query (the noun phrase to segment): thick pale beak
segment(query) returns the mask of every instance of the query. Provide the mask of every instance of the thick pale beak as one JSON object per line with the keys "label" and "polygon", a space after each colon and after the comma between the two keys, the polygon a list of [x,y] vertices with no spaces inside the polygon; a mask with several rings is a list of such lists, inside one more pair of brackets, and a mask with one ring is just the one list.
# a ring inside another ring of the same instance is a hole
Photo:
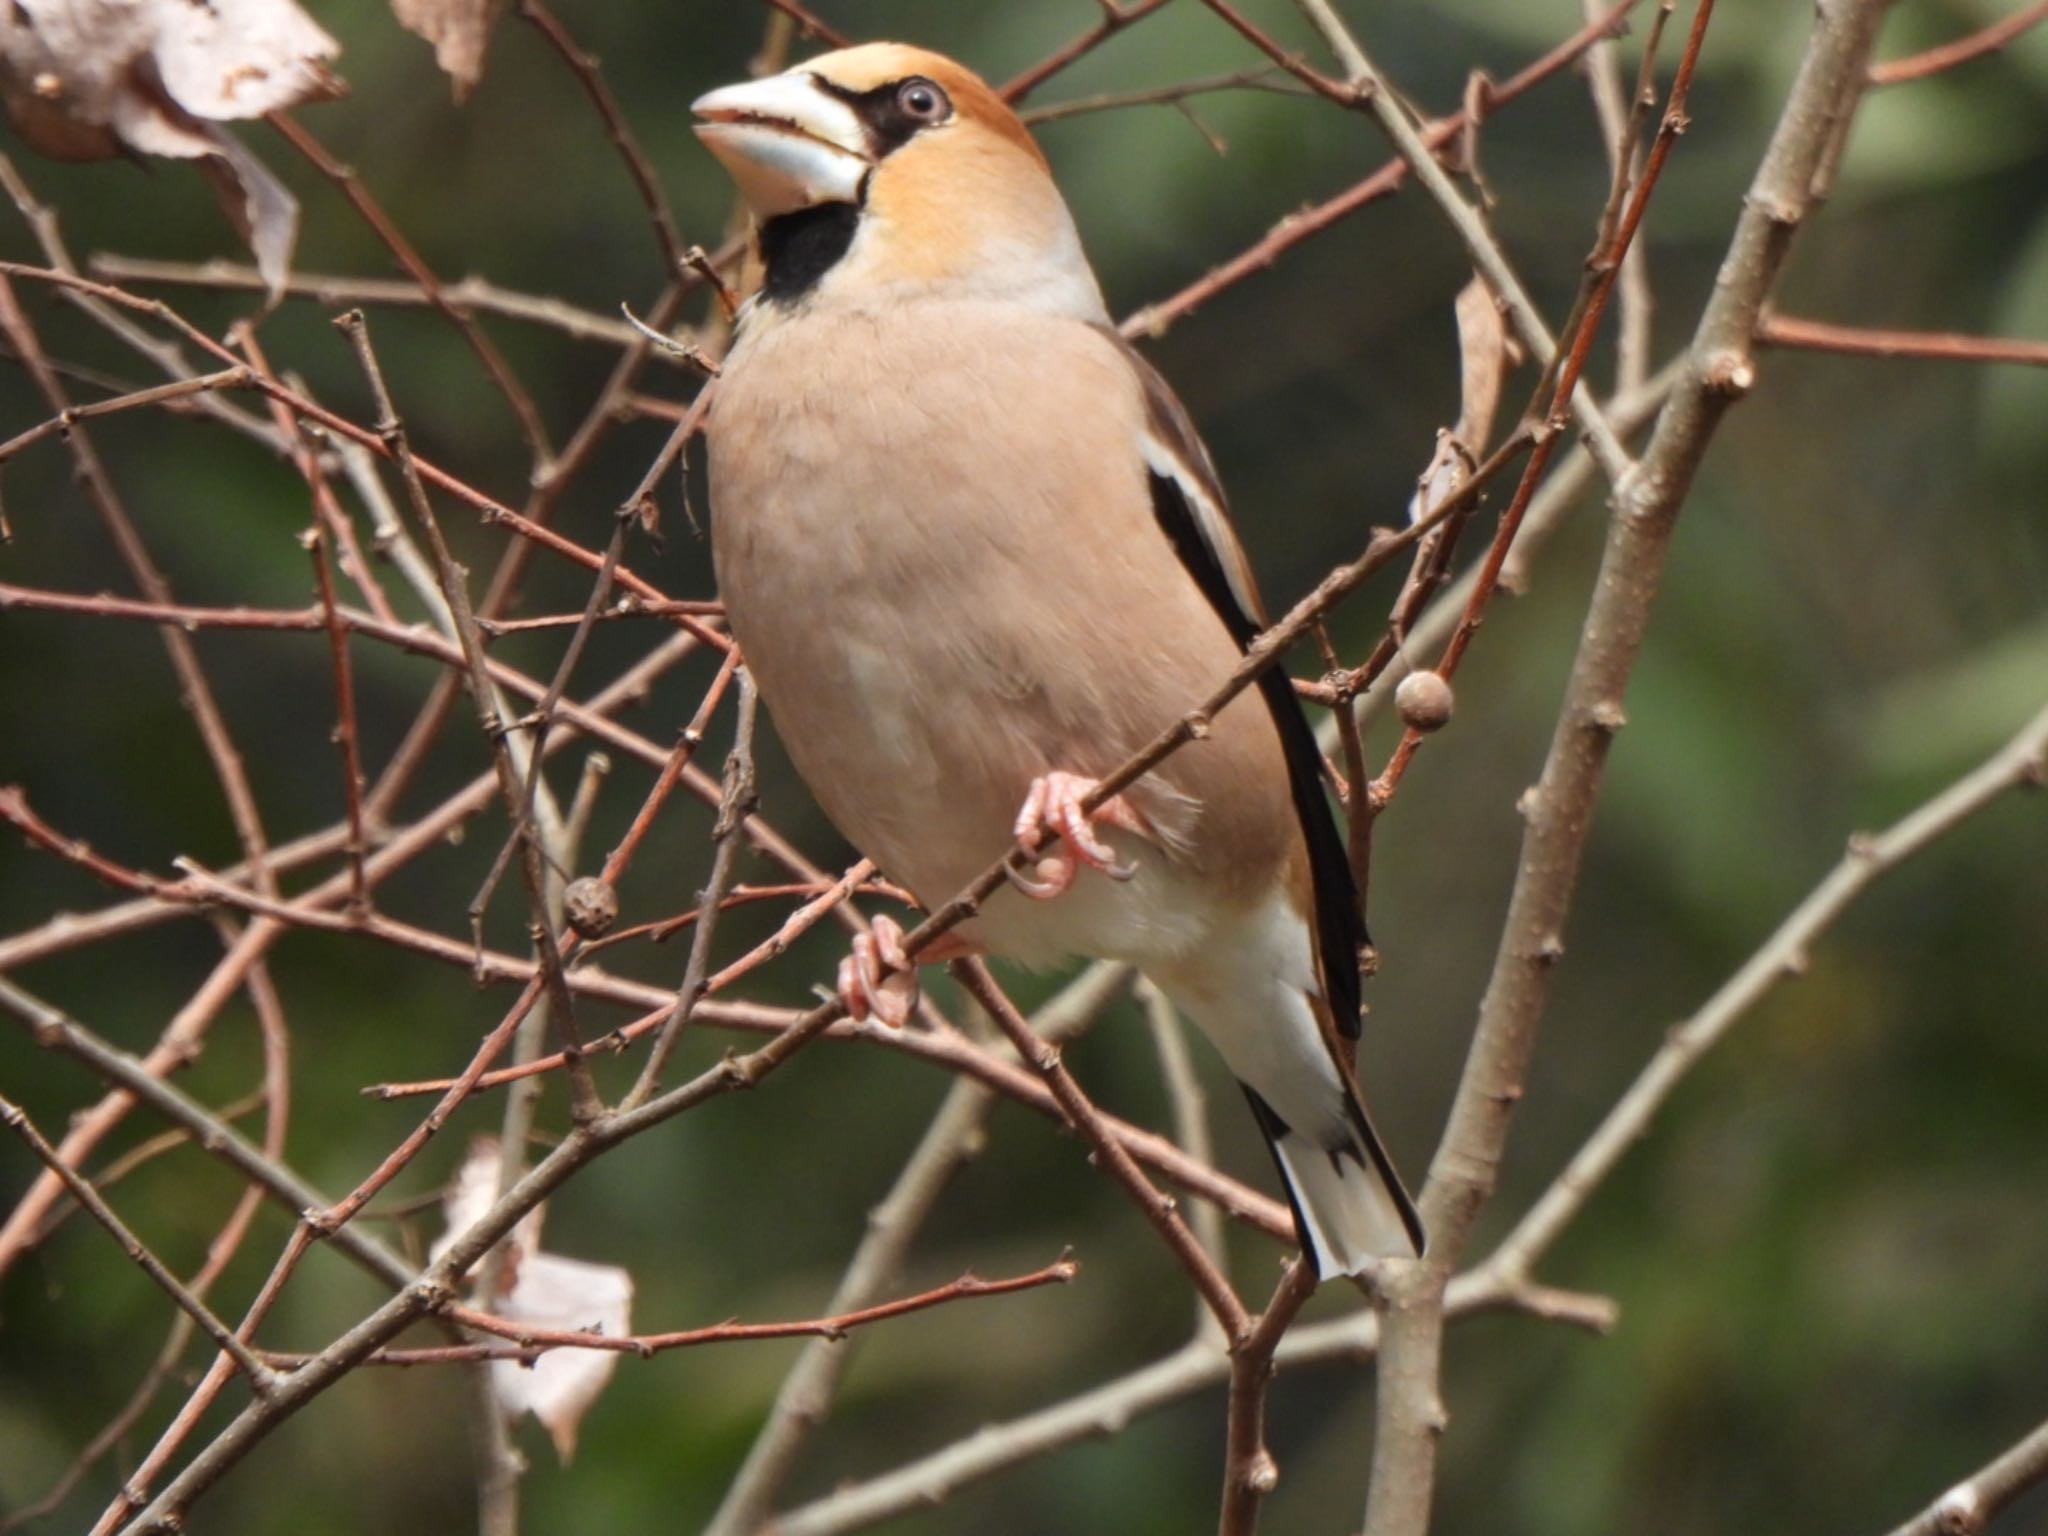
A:
{"label": "thick pale beak", "polygon": [[756,215],[766,219],[826,202],[857,202],[861,181],[871,166],[865,127],[847,104],[823,90],[811,74],[800,70],[715,90],[691,104],[700,121],[694,131],[725,166]]}

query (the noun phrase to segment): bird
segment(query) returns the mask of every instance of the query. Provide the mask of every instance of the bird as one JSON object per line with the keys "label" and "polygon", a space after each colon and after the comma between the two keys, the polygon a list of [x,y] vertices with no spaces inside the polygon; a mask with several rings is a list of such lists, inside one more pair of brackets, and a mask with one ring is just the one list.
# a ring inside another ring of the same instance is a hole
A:
{"label": "bird", "polygon": [[[982,78],[954,60],[901,43],[863,43],[696,99],[695,131],[751,209],[759,277],[721,365],[705,431],[713,569],[731,631],[793,765],[846,839],[931,908],[967,885],[1019,839],[1041,839],[1039,858],[917,961],[974,953],[1040,966],[1077,955],[1131,962],[1203,1031],[1243,1087],[1289,1196],[1301,1244],[1318,1277],[1367,1275],[1381,1259],[1420,1256],[1426,1239],[1417,1213],[1367,1113],[1355,1074],[1365,922],[1314,737],[1284,671],[1270,667],[1186,746],[1091,812],[1083,804],[1101,778],[1214,689],[1268,622],[1209,454],[1164,378],[1116,331],[1046,157],[1016,114]],[[878,917],[839,971],[839,993],[855,1017],[906,1018],[916,982],[897,923]]]}

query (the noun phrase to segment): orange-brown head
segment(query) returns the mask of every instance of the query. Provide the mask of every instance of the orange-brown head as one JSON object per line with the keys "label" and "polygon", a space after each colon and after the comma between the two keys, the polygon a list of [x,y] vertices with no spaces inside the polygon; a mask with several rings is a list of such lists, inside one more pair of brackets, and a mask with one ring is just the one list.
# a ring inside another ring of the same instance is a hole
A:
{"label": "orange-brown head", "polygon": [[899,44],[879,42],[829,53],[771,78],[721,88],[694,102],[699,136],[726,167],[758,218],[767,275],[763,293],[771,302],[821,301],[834,292],[902,297],[920,291],[981,293],[1099,317],[1100,296],[1043,155],[1014,112],[974,73],[944,56]]}

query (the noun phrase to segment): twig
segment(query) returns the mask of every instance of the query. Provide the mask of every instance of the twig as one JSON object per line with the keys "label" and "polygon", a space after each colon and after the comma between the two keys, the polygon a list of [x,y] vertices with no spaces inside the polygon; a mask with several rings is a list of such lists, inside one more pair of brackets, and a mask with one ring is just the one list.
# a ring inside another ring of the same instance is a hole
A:
{"label": "twig", "polygon": [[2044,1423],[2000,1456],[1946,1492],[1922,1514],[1896,1528],[1890,1536],[1978,1536],[1996,1514],[2022,1494],[2048,1480],[2048,1423]]}
{"label": "twig", "polygon": [[1027,1064],[1042,1077],[1059,1103],[1063,1114],[1088,1145],[1100,1166],[1117,1182],[1166,1243],[1208,1305],[1233,1348],[1251,1331],[1253,1321],[1227,1280],[1180,1215],[1175,1201],[1152,1186],[1126,1149],[1107,1129],[1101,1116],[1061,1062],[1059,1049],[1038,1039],[979,960],[959,960],[949,967],[962,986],[977,1000]]}
{"label": "twig", "polygon": [[[597,622],[643,617],[660,617],[679,614],[715,619],[723,618],[723,605],[715,600],[683,599],[651,601],[628,595],[603,608],[595,616]],[[584,622],[583,613],[538,614],[518,619],[488,619],[478,616],[480,631],[494,639],[510,634],[577,626]]]}
{"label": "twig", "polygon": [[[912,1243],[956,1171],[976,1153],[983,1127],[997,1098],[992,1090],[970,1079],[957,1078],[887,1195],[870,1213],[866,1233],[842,1275],[830,1307],[835,1314],[868,1305],[904,1266]],[[839,1381],[851,1363],[851,1351],[826,1340],[807,1345],[782,1383],[771,1411],[702,1536],[740,1536],[761,1527],[811,1428],[824,1418]],[[1126,986],[1131,972],[1124,966],[1096,961],[1033,1016],[1031,1024],[1039,1038],[1057,1042],[1081,1033]]]}
{"label": "twig", "polygon": [[[510,1346],[470,1344],[424,1349],[380,1350],[364,1358],[365,1365],[416,1365],[499,1360],[530,1364],[552,1350],[569,1348],[634,1354],[643,1358],[678,1349],[716,1344],[814,1336],[839,1341],[856,1328],[963,1300],[1000,1296],[1071,1281],[1080,1272],[1078,1262],[1064,1258],[1024,1275],[987,1281],[970,1272],[944,1285],[897,1300],[826,1317],[774,1323],[729,1322],[696,1329],[646,1335],[612,1336],[593,1332],[542,1328],[506,1320],[466,1306],[448,1305],[444,1315],[461,1325],[513,1341]],[[265,1353],[271,1364],[288,1369],[311,1362],[316,1356]]]}
{"label": "twig", "polygon": [[1852,835],[1843,858],[1749,958],[1692,1016],[1668,1032],[1656,1055],[1488,1261],[1510,1275],[1528,1273],[1632,1147],[1643,1139],[1660,1110],[1699,1060],[1781,982],[1803,974],[1811,948],[1866,889],[2015,788],[2040,786],[2048,772],[2048,708],[2043,709],[1992,757],[1881,833]]}
{"label": "twig", "polygon": [[[1588,87],[1598,124],[1607,149],[1611,174],[1617,186],[1625,186],[1640,172],[1640,157],[1631,128],[1631,103],[1620,72],[1618,44],[1604,40],[1589,49],[1585,59]],[[1646,248],[1635,241],[1624,254],[1618,288],[1615,389],[1618,394],[1639,389],[1648,378],[1651,343],[1652,298]],[[1589,22],[1600,12],[1599,0],[1581,0]]]}
{"label": "twig", "polygon": [[662,763],[658,777],[629,826],[602,863],[599,879],[614,887],[624,875],[657,816],[678,783],[682,781],[704,739],[711,716],[719,706],[739,667],[739,652],[729,649],[721,660],[720,667],[674,747]]}
{"label": "twig", "polygon": [[[440,297],[458,312],[491,314],[552,329],[575,339],[627,346],[638,338],[630,325],[610,315],[586,310],[560,299],[517,292],[472,275],[441,286]],[[93,273],[114,282],[141,282],[255,293],[268,292],[270,285],[253,266],[216,259],[195,263],[165,261],[102,252],[91,255],[87,264]],[[285,295],[336,307],[434,308],[430,293],[413,281],[295,271],[287,276],[280,291]]]}
{"label": "twig", "polygon": [[2048,342],[1976,336],[1950,332],[1928,332],[1845,326],[1767,312],[1759,321],[1756,339],[1768,345],[1824,351],[1849,355],[1991,363],[2009,363],[2048,368]]}
{"label": "twig", "polygon": [[363,805],[365,782],[360,752],[353,669],[347,635],[340,620],[328,548],[328,537],[316,505],[315,520],[302,538],[311,559],[328,639],[337,710],[336,744],[341,758],[348,837],[346,851],[350,881],[350,905],[359,911],[369,904],[364,868],[368,840]]}
{"label": "twig", "polygon": [[2031,4],[1975,33],[1914,55],[1873,65],[1868,73],[1872,86],[1886,86],[1917,80],[1941,73],[2000,49],[2048,17],[2048,0],[2036,0]]}
{"label": "twig", "polygon": [[129,1259],[211,1338],[245,1375],[258,1399],[268,1399],[274,1391],[274,1377],[192,1291],[188,1289],[122,1221],[88,1180],[79,1174],[38,1131],[25,1112],[10,1100],[0,1095],[0,1121],[16,1133],[87,1212],[115,1239]]}
{"label": "twig", "polygon": [[673,281],[686,273],[685,245],[658,179],[602,75],[596,57],[582,50],[542,0],[520,0],[520,16],[540,32],[578,81],[625,166],[644,207],[663,257],[666,274]]}
{"label": "twig", "polygon": [[1275,78],[1277,67],[1266,65],[1202,77],[1160,87],[1080,97],[1022,111],[1019,116],[1029,127],[1095,113],[1155,105],[1178,105],[1197,96],[1242,89],[1266,91],[1274,94],[1295,95],[1306,94]]}
{"label": "twig", "polygon": [[[1220,292],[1271,266],[1293,247],[1329,229],[1364,206],[1396,192],[1409,176],[1409,164],[1398,156],[1341,193],[1284,218],[1253,245],[1173,295],[1135,311],[1119,324],[1126,337],[1157,337]],[[1558,73],[1600,40],[1614,34],[1641,0],[1619,0],[1600,16],[1489,92],[1490,104],[1497,109]],[[1462,109],[1421,129],[1421,142],[1432,153],[1454,143],[1468,128],[1468,118]]]}
{"label": "twig", "polygon": [[437,276],[395,225],[352,168],[336,160],[315,137],[284,111],[268,113],[268,121],[321,175],[334,184],[427,297],[458,331],[511,409],[531,453],[536,475],[545,471],[554,458],[547,431],[533,401],[499,350],[474,319],[449,302]]}
{"label": "twig", "polygon": [[1117,32],[1161,8],[1168,0],[1099,0],[1102,16],[1095,26],[1074,38],[1039,63],[1015,76],[998,89],[1003,100],[1014,105],[1055,75],[1098,47]]}
{"label": "twig", "polygon": [[527,885],[534,920],[532,931],[553,1018],[571,1062],[568,1068],[573,1112],[579,1121],[595,1118],[602,1107],[587,1066],[576,1059],[580,1046],[572,996],[564,980],[558,942],[549,917],[544,854],[526,816],[525,788],[510,757],[501,723],[492,706],[494,689],[468,596],[465,573],[455,561],[435,517],[369,340],[364,317],[356,310],[338,321],[354,347],[373,394],[377,412],[377,433],[402,473],[416,518],[432,549],[443,596],[456,626],[471,690],[515,828],[526,828],[521,868]]}
{"label": "twig", "polygon": [[248,368],[239,366],[164,384],[134,390],[80,405],[68,405],[55,415],[0,444],[0,466],[30,446],[54,436],[68,435],[78,422],[152,405],[179,403],[204,392],[251,388],[253,376]]}
{"label": "twig", "polygon": [[712,834],[714,849],[710,877],[701,897],[701,917],[696,925],[682,981],[673,1007],[655,1039],[641,1073],[620,1104],[624,1110],[645,1102],[658,1088],[667,1063],[706,990],[711,949],[718,913],[735,877],[740,840],[737,829],[755,807],[757,790],[753,754],[753,741],[758,698],[748,673],[742,667],[737,675],[739,693],[734,744],[725,766],[724,793]]}
{"label": "twig", "polygon": [[1264,1312],[1231,1352],[1225,1466],[1218,1536],[1254,1536],[1263,1499],[1278,1485],[1278,1467],[1265,1442],[1265,1405],[1277,1348],[1299,1310],[1316,1288],[1315,1273],[1305,1258],[1295,1257],[1289,1264]]}

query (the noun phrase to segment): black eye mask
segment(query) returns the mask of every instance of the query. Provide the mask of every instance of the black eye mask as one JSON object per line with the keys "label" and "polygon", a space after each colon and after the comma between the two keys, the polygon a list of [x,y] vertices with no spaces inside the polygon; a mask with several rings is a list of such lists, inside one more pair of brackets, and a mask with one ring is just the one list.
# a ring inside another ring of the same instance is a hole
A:
{"label": "black eye mask", "polygon": [[850,106],[867,131],[870,155],[878,160],[900,148],[925,129],[947,122],[953,117],[952,102],[942,87],[925,76],[912,75],[863,91],[853,91],[820,76],[812,76],[818,88]]}
{"label": "black eye mask", "polygon": [[[862,178],[858,203],[826,203],[773,218],[762,225],[758,236],[765,272],[761,295],[765,301],[788,304],[803,298],[845,255],[857,233],[861,203],[865,202],[868,179]],[[912,75],[858,93],[817,75],[812,78],[819,89],[850,106],[867,134],[869,155],[878,162],[926,129],[951,121],[955,111],[945,89],[925,76]]]}

